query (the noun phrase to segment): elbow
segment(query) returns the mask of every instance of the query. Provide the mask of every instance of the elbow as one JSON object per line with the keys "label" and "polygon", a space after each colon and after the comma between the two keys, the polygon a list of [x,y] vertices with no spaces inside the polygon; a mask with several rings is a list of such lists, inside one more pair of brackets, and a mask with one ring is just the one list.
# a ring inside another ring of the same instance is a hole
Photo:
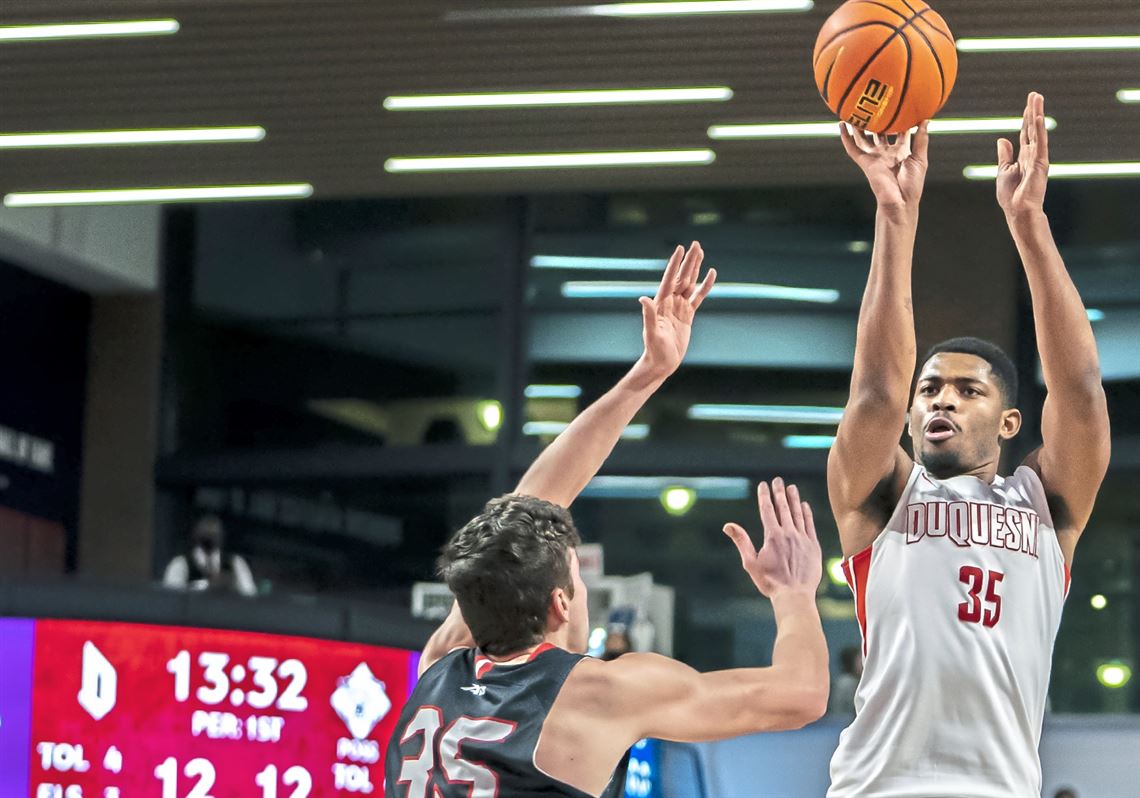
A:
{"label": "elbow", "polygon": [[772,719],[776,721],[767,730],[774,731],[788,731],[801,729],[826,715],[829,695],[829,685],[825,680],[819,683],[790,685],[781,690],[782,706]]}

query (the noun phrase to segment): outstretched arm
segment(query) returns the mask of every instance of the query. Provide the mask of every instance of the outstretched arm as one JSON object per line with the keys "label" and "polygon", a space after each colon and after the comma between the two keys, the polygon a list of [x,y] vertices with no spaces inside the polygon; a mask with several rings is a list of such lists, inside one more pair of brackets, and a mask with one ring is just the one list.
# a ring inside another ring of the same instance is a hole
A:
{"label": "outstretched arm", "polygon": [[698,242],[694,242],[687,253],[679,246],[669,261],[655,298],[642,297],[644,352],[628,373],[608,392],[578,416],[540,455],[522,478],[514,493],[543,499],[567,508],[599,469],[611,452],[625,427],[648,399],[679,366],[688,347],[694,315],[714,284],[717,273],[711,268],[700,286],[697,281],[704,255]]}
{"label": "outstretched arm", "polygon": [[1049,169],[1048,136],[1044,118],[1044,98],[1036,92],[1028,95],[1016,161],[1012,142],[999,139],[997,195],[1022,260],[1031,293],[1037,342],[1047,393],[1041,420],[1043,445],[1028,457],[1025,463],[1038,472],[1050,501],[1065,557],[1071,562],[1076,542],[1087,521],[1108,465],[1110,450],[1110,428],[1095,339],[1085,308],[1054,241],[1043,207]]}
{"label": "outstretched arm", "polygon": [[764,546],[757,552],[746,530],[733,523],[724,528],[738,548],[745,569],[759,590],[771,600],[778,630],[770,667],[724,670],[702,674],[679,662],[654,654],[629,654],[601,667],[614,694],[599,696],[615,723],[622,723],[630,740],[651,737],[681,741],[707,741],[761,731],[798,728],[819,718],[826,710],[829,682],[827,647],[815,601],[815,593],[822,576],[821,554],[809,505],[801,501],[797,488],[775,479],[771,491],[765,482],[758,487],[760,510],[764,531]]}
{"label": "outstretched arm", "polygon": [[870,501],[900,470],[909,469],[910,461],[899,446],[916,358],[916,348],[911,288],[911,273],[921,194],[926,174],[929,136],[925,122],[915,134],[900,135],[893,145],[878,136],[868,139],[862,131],[851,133],[841,124],[842,142],[848,154],[865,173],[877,200],[875,240],[870,271],[859,315],[850,396],[828,462],[829,493],[845,554],[853,555],[870,543],[868,529],[877,532],[882,518],[865,518]]}

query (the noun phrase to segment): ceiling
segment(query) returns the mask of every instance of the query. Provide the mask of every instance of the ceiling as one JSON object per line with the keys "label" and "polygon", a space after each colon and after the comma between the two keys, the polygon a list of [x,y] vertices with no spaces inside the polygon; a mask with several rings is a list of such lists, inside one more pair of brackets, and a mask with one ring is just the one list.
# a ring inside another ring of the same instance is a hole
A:
{"label": "ceiling", "polygon": [[[106,19],[176,18],[182,26],[176,35],[125,39],[0,43],[0,133],[261,124],[268,132],[263,142],[86,149],[0,150],[0,191],[309,181],[318,197],[396,196],[472,192],[835,184],[861,180],[834,140],[712,142],[705,133],[709,124],[823,120],[829,117],[811,78],[810,55],[819,26],[839,2],[819,0],[812,12],[643,19],[520,17],[492,20],[455,19],[455,11],[495,8],[534,9],[568,4],[551,0],[322,0],[313,3],[294,0],[3,0],[0,25]],[[1019,115],[1028,89],[1042,90],[1059,126],[1052,136],[1054,161],[1140,160],[1140,106],[1117,103],[1116,90],[1140,85],[1140,51],[1088,53],[961,54],[958,84],[943,116]],[[934,3],[957,36],[1140,34],[1140,4],[1133,0],[942,0]],[[730,102],[622,107],[406,112],[384,111],[383,98],[395,94],[727,84],[736,94]],[[713,165],[428,175],[387,175],[382,162],[392,156],[708,147],[718,154]],[[960,181],[963,166],[993,159],[993,135],[939,137],[932,152],[934,179]]]}

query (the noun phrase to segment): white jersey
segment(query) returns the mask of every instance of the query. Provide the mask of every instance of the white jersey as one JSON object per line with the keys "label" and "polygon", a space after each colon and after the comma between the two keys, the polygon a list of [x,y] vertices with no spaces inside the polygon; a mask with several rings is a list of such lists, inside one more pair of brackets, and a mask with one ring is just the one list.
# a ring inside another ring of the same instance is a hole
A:
{"label": "white jersey", "polygon": [[865,656],[865,669],[855,697],[856,719],[842,734],[831,764],[830,798],[1002,798],[1040,796],[1041,773],[1038,749],[1054,644],[1070,579],[1039,476],[1027,466],[990,484],[968,475],[937,481],[917,464],[885,529],[869,548],[845,561],[844,570],[855,597]]}

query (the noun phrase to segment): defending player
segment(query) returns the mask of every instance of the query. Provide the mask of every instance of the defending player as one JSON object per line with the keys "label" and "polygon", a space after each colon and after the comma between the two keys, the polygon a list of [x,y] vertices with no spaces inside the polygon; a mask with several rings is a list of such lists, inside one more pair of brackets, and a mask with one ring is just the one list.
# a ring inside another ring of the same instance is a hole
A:
{"label": "defending player", "polygon": [[[1048,171],[1048,146],[1042,96],[1030,94],[1024,116],[1017,161],[1010,141],[998,141],[997,196],[1022,259],[1032,296],[1038,348],[1048,395],[1042,411],[1042,444],[1008,477],[997,475],[1002,443],[1018,434],[1017,374],[1001,349],[978,339],[956,339],[937,345],[923,361],[908,403],[916,351],[911,295],[911,263],[928,150],[927,126],[893,144],[842,131],[844,149],[866,174],[878,202],[874,255],[860,314],[850,398],[828,464],[830,501],[838,524],[864,642],[865,670],[855,698],[857,718],[844,732],[832,761],[830,798],[858,796],[990,798],[1040,795],[1041,775],[1038,746],[1054,646],[1075,547],[1088,520],[1109,460],[1109,423],[1093,334],[1084,308],[1053,241],[1043,207]],[[913,446],[914,460],[898,444],[905,418]]]}
{"label": "defending player", "polygon": [[814,598],[823,567],[810,509],[793,486],[760,484],[758,492],[765,539],[758,553],[744,529],[732,523],[725,526],[757,588],[771,599],[778,628],[771,667],[701,673],[660,655],[635,653],[607,662],[584,657],[588,633],[587,589],[580,576],[576,551],[579,536],[566,509],[602,465],[633,415],[680,364],[688,345],[694,314],[716,280],[712,269],[699,289],[697,279],[703,255],[696,242],[685,256],[679,247],[668,264],[655,299],[642,298],[645,353],[617,386],[586,410],[538,457],[512,494],[493,500],[451,540],[441,556],[441,570],[458,603],[424,650],[421,679],[399,719],[386,759],[386,794],[393,798],[620,795],[625,787],[612,774],[627,749],[639,739],[710,740],[759,731],[800,727],[825,711],[828,688],[827,650]]}

